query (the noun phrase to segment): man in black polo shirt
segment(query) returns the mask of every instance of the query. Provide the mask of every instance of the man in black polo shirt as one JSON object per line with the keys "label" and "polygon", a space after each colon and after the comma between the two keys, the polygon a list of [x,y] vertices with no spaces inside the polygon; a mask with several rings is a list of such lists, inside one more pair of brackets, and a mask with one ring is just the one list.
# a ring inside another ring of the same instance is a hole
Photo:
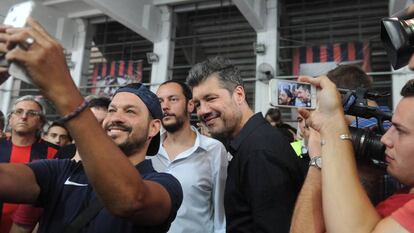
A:
{"label": "man in black polo shirt", "polygon": [[[159,131],[161,123],[162,112],[157,96],[141,84],[134,84],[118,89],[114,96],[103,124],[105,131],[98,122],[70,77],[62,47],[35,21],[29,19],[25,28],[10,29],[0,26],[0,53],[5,53],[7,61],[16,61],[23,64],[33,82],[55,106],[77,144],[82,161],[78,162],[71,160],[46,160],[25,164],[0,164],[0,200],[22,203],[35,203],[44,208],[44,213],[40,221],[39,232],[62,232],[87,208],[93,204],[101,202],[104,208],[98,208],[94,215],[79,231],[88,233],[123,232],[166,232],[174,219],[182,199],[182,191],[179,182],[169,174],[155,172],[150,161],[144,159],[146,155],[155,155],[159,147]],[[0,77],[7,70],[0,68]],[[17,44],[21,44],[26,46],[12,47]]]}
{"label": "man in black polo shirt", "polygon": [[206,125],[210,134],[214,137],[230,139],[229,150],[233,157],[229,164],[224,201],[227,226],[227,232],[288,232],[295,201],[304,179],[306,169],[306,165],[297,158],[293,150],[283,135],[266,121],[261,113],[254,114],[248,105],[242,80],[238,69],[227,60],[220,57],[214,57],[196,65],[191,69],[187,78],[188,83],[193,90],[193,98],[197,114],[202,122]]}

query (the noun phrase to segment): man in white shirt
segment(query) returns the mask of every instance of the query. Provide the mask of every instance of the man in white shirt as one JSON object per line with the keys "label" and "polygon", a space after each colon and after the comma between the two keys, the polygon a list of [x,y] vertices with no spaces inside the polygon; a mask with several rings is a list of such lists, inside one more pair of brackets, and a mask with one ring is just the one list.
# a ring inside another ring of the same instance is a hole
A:
{"label": "man in white shirt", "polygon": [[192,232],[191,233],[225,232],[225,218],[223,200],[224,190],[227,171],[227,152],[223,144],[216,140],[200,134],[190,123],[190,115],[194,108],[192,101],[192,94],[191,90],[185,83],[174,80],[169,80],[160,85],[157,94],[160,101],[163,113],[162,124],[165,130],[161,136],[161,142],[159,151],[157,155],[151,158],[155,170],[172,174],[179,180],[182,186],[184,195],[182,205],[178,211],[177,216],[170,228],[169,232],[174,233]]}

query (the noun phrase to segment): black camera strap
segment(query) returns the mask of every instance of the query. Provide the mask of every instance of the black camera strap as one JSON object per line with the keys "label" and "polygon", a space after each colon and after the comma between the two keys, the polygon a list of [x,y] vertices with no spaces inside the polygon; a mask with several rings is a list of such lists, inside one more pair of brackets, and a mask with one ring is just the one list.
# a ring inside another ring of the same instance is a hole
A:
{"label": "black camera strap", "polygon": [[95,200],[91,201],[87,207],[69,224],[65,226],[64,231],[64,233],[77,233],[88,223],[94,218],[103,207],[103,205],[100,200],[97,197]]}

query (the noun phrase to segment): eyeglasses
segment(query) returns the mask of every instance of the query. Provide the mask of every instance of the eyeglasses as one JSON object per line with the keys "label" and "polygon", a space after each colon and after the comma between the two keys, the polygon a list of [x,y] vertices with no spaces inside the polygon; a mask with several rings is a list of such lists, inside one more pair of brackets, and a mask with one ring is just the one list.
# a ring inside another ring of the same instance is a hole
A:
{"label": "eyeglasses", "polygon": [[15,109],[12,113],[19,117],[21,117],[25,115],[28,117],[37,117],[41,115],[41,112],[33,110],[29,110],[25,111],[24,109]]}

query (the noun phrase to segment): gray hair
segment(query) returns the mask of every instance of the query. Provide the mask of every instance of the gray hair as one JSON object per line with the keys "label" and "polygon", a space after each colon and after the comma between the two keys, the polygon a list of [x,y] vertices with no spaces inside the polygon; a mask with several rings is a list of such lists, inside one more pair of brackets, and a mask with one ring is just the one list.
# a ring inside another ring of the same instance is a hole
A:
{"label": "gray hair", "polygon": [[[15,107],[19,102],[26,101],[31,101],[37,104],[41,110],[40,113],[39,117],[42,122],[41,130],[46,122],[47,122],[45,114],[46,114],[45,108],[44,107],[40,100],[41,97],[39,97],[31,95],[25,95],[15,100],[14,102],[12,111],[16,110],[15,109]],[[9,113],[8,116],[8,120],[10,119],[11,113]]]}
{"label": "gray hair", "polygon": [[202,62],[198,63],[191,68],[187,77],[186,81],[191,88],[197,86],[203,82],[207,79],[212,75],[216,74],[223,88],[227,89],[229,92],[233,92],[237,86],[242,86],[244,89],[244,85],[240,73],[239,69],[230,62],[230,60],[220,56],[215,56],[208,59]]}

